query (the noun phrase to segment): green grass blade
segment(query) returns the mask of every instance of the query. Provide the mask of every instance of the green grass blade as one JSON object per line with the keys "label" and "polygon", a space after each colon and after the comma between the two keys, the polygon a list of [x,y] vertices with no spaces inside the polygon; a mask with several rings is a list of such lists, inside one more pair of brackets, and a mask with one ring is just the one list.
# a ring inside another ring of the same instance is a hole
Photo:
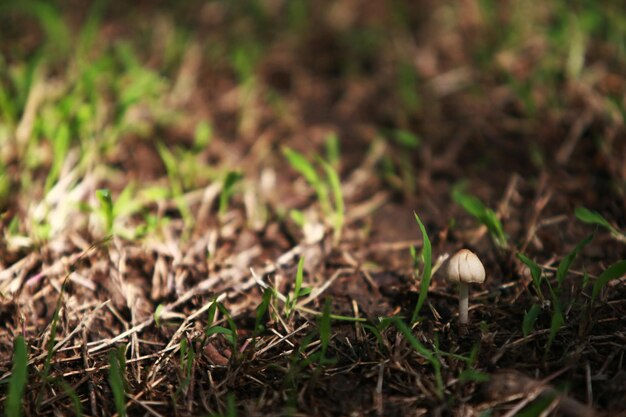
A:
{"label": "green grass blade", "polygon": [[79,417],[83,417],[83,411],[79,396],[77,394],[70,384],[61,379],[58,383],[60,384],[62,389],[65,394],[70,400],[73,406],[74,416]]}
{"label": "green grass blade", "polygon": [[193,348],[193,345],[186,337],[181,340],[180,347],[180,361],[182,369],[182,373],[183,377],[179,388],[181,392],[186,392],[189,385],[191,381],[193,369],[193,365],[195,358],[195,352]]}
{"label": "green grass blade", "polygon": [[161,323],[160,319],[165,307],[163,304],[158,304],[153,314],[153,316],[155,323],[157,327],[160,327]]}
{"label": "green grass blade", "polygon": [[263,294],[262,301],[259,306],[256,310],[255,318],[255,322],[254,333],[257,337],[264,329],[263,321],[266,314],[269,309],[273,293],[273,290],[269,288],[266,288]]}
{"label": "green grass blade", "polygon": [[452,197],[455,202],[471,215],[487,227],[494,241],[499,248],[507,248],[507,237],[505,233],[501,222],[494,211],[487,207],[476,197],[462,192],[459,186],[453,187]]}
{"label": "green grass blade", "polygon": [[383,338],[381,333],[379,329],[375,326],[370,324],[365,323],[361,323],[362,327],[372,333],[375,337],[378,343],[378,346],[382,348],[384,345]]}
{"label": "green grass blade", "polygon": [[303,176],[307,182],[311,184],[315,184],[320,182],[320,178],[313,165],[308,161],[306,157],[300,153],[288,147],[283,147],[282,150],[283,154],[286,158],[291,167]]}
{"label": "green grass blade", "polygon": [[302,154],[287,147],[283,147],[282,152],[285,157],[292,168],[302,175],[307,182],[312,186],[316,193],[323,213],[329,216],[332,212],[327,187],[321,179],[314,166]]}
{"label": "green grass blade", "polygon": [[406,338],[409,343],[418,354],[428,360],[433,367],[435,374],[435,378],[437,386],[437,394],[439,398],[443,398],[444,385],[441,373],[441,364],[438,357],[431,351],[419,342],[409,327],[398,317],[391,317],[389,319],[392,323]]}
{"label": "green grass blade", "polygon": [[546,346],[546,354],[549,353],[551,347],[558,331],[560,330],[564,323],[564,317],[561,310],[559,303],[553,303],[553,307],[549,337]]}
{"label": "green grass blade", "polygon": [[613,232],[615,229],[601,214],[595,211],[590,210],[584,207],[577,207],[574,213],[576,218],[585,223],[595,225],[601,226]]}
{"label": "green grass blade", "polygon": [[594,235],[593,233],[587,237],[577,244],[575,248],[561,261],[556,272],[556,276],[559,288],[561,287],[564,280],[569,270],[571,264],[582,249],[593,240]]}
{"label": "green grass blade", "polygon": [[298,263],[296,275],[294,285],[293,295],[291,299],[289,299],[288,308],[288,314],[291,314],[296,305],[297,301],[300,296],[300,293],[302,285],[304,273],[303,269],[304,267],[304,257],[301,257]]}
{"label": "green grass blade", "polygon": [[603,272],[598,278],[594,284],[593,288],[592,297],[592,301],[596,299],[599,295],[602,289],[606,286],[608,282],[615,279],[620,278],[626,274],[626,260],[622,260],[612,265]]}
{"label": "green grass blade", "polygon": [[215,319],[215,314],[217,310],[218,305],[217,301],[217,297],[213,297],[212,303],[208,310],[207,315],[208,313],[207,325],[206,323],[205,331],[208,331],[209,328],[211,328]]}
{"label": "green grass blade", "polygon": [[69,276],[67,275],[61,288],[61,292],[57,300],[50,326],[50,333],[47,345],[46,346],[46,356],[43,369],[41,375],[43,382],[41,389],[37,396],[36,403],[37,409],[41,403],[43,393],[45,387],[48,382],[51,363],[54,352],[54,348],[56,341],[56,336],[63,296],[65,289],[65,285]]}
{"label": "green grass blade", "polygon": [[231,171],[227,173],[227,174],[223,182],[222,193],[221,191],[219,202],[219,215],[224,216],[228,210],[229,204],[230,199],[234,192],[234,186],[244,177],[241,173],[237,171]]}
{"label": "green grass blade", "polygon": [[232,335],[232,340],[230,340],[233,348],[233,352],[237,352],[237,327],[230,313],[222,303],[217,302],[217,307],[222,314],[223,314],[226,319],[228,325]]}
{"label": "green grass blade", "polygon": [[229,392],[227,396],[227,398],[226,417],[235,417],[237,416],[236,403],[236,399],[234,393],[230,392]]}
{"label": "green grass blade", "polygon": [[236,333],[232,329],[221,326],[213,326],[205,332],[206,336],[210,336],[214,334],[222,334],[225,338],[232,346],[236,346]]}
{"label": "green grass blade", "polygon": [[213,131],[212,127],[208,122],[203,120],[198,123],[195,128],[194,135],[194,146],[195,150],[200,151],[206,148],[210,143],[213,137]]}
{"label": "green grass blade", "polygon": [[626,233],[619,230],[610,223],[599,213],[588,209],[583,207],[577,207],[575,210],[575,216],[580,220],[585,223],[599,226],[604,228],[609,231],[612,237],[621,242],[626,242]]}
{"label": "green grass blade", "polygon": [[419,146],[421,141],[419,137],[413,133],[405,130],[395,130],[393,133],[392,138],[399,144],[407,148],[414,149]]}
{"label": "green grass blade", "polygon": [[100,211],[102,216],[105,223],[105,230],[107,234],[111,234],[113,229],[114,219],[113,213],[114,209],[110,191],[107,189],[97,189],[96,192],[96,196],[100,204]]}
{"label": "green grass blade", "polygon": [[490,380],[489,374],[483,373],[470,368],[471,369],[466,369],[462,371],[459,375],[459,382],[477,382],[482,383],[486,382]]}
{"label": "green grass blade", "polygon": [[550,406],[554,400],[556,393],[552,393],[540,396],[538,399],[532,402],[526,407],[522,410],[515,414],[516,417],[540,417],[546,415],[546,411]]}
{"label": "green grass blade", "polygon": [[423,246],[421,254],[421,258],[423,269],[421,278],[420,291],[417,303],[414,310],[411,321],[413,324],[417,319],[422,307],[426,300],[431,280],[432,264],[432,247],[426,230],[417,213],[414,213],[415,219],[419,226],[423,240]]}
{"label": "green grass blade", "polygon": [[177,157],[174,154],[168,147],[161,143],[157,143],[157,150],[165,166],[170,182],[170,186],[173,197],[178,197],[182,195],[184,190],[183,189],[181,174]]}
{"label": "green grass blade", "polygon": [[58,8],[52,3],[44,1],[26,1],[24,2],[9,2],[10,8],[14,7],[14,10],[18,10],[30,15],[36,19],[45,34],[43,38],[47,41],[46,46],[50,52],[49,56],[59,57],[63,57],[69,49],[71,45],[71,36],[69,27],[65,22],[60,13]]}
{"label": "green grass blade", "polygon": [[87,18],[78,36],[76,51],[79,57],[85,57],[91,49],[98,34],[98,30],[100,27],[101,21],[108,3],[104,0],[97,0],[92,3]]}
{"label": "green grass blade", "polygon": [[539,296],[543,299],[543,295],[541,291],[542,271],[539,265],[532,260],[521,253],[517,253],[516,257],[530,269],[533,284]]}
{"label": "green grass blade", "polygon": [[70,127],[68,123],[63,123],[56,129],[52,143],[53,149],[53,162],[45,182],[45,190],[49,191],[58,178],[70,147]]}
{"label": "green grass blade", "polygon": [[409,343],[418,354],[432,363],[435,358],[433,352],[420,343],[415,336],[409,327],[398,317],[392,317],[388,319],[406,338]]}
{"label": "green grass blade", "polygon": [[452,196],[453,200],[466,211],[475,218],[480,219],[484,216],[484,214],[487,209],[480,199],[474,196],[463,193],[458,187],[453,188]]}
{"label": "green grass blade", "polygon": [[124,354],[123,352],[124,348],[122,345],[119,350],[114,350],[109,353],[109,364],[110,364],[108,381],[111,388],[116,409],[120,417],[126,417],[125,386],[125,377],[124,379],[125,365],[121,362],[125,362],[119,356]]}
{"label": "green grass blade", "polygon": [[338,168],[340,161],[341,152],[340,151],[340,142],[338,136],[334,133],[330,133],[326,138],[324,143],[325,147],[326,159],[331,166],[336,169]]}
{"label": "green grass blade", "polygon": [[320,159],[320,164],[321,164],[326,173],[333,196],[335,208],[334,209],[333,218],[334,238],[335,244],[338,244],[340,240],[345,216],[345,209],[343,195],[341,188],[341,182],[336,170],[328,163]]}
{"label": "green grass blade", "polygon": [[23,336],[20,335],[15,338],[13,359],[12,372],[9,382],[9,386],[5,404],[5,410],[4,415],[7,417],[18,417],[22,415],[23,394],[27,383],[28,357],[27,346]]}
{"label": "green grass blade", "polygon": [[541,311],[541,307],[537,304],[533,304],[530,309],[525,313],[522,325],[522,329],[524,337],[528,336],[530,333],[534,331],[534,326],[539,314]]}

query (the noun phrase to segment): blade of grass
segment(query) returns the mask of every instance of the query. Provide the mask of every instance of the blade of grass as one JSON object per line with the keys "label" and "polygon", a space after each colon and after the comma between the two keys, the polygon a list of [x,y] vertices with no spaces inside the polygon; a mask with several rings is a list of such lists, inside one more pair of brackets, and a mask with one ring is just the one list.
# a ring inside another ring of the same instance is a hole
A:
{"label": "blade of grass", "polygon": [[541,291],[542,271],[538,264],[533,261],[521,253],[517,253],[516,257],[529,268],[534,286],[537,292],[541,299],[543,299],[543,295]]}
{"label": "blade of grass", "polygon": [[404,335],[411,346],[412,346],[416,353],[429,361],[433,367],[435,373],[435,377],[437,388],[437,394],[439,398],[443,398],[444,385],[441,373],[441,363],[435,354],[420,343],[407,325],[398,317],[392,317],[386,320],[388,320]]}
{"label": "blade of grass", "polygon": [[237,416],[236,403],[236,399],[234,393],[230,392],[229,392],[227,396],[227,402],[226,417],[235,417]]}
{"label": "blade of grass", "polygon": [[237,327],[231,315],[224,305],[220,302],[216,302],[217,306],[219,310],[225,317],[231,333],[231,338],[230,342],[231,342],[233,348],[233,352],[237,352]]}
{"label": "blade of grass", "polygon": [[200,151],[206,148],[210,143],[213,137],[213,133],[211,125],[205,120],[199,122],[196,126],[194,133],[194,150]]}
{"label": "blade of grass", "polygon": [[27,383],[27,373],[28,361],[27,346],[23,336],[21,334],[15,338],[13,359],[12,372],[9,382],[9,386],[7,396],[5,402],[5,417],[20,417],[22,414],[23,394]]}
{"label": "blade of grass", "polygon": [[125,369],[124,350],[124,346],[120,346],[118,349],[114,350],[109,353],[109,364],[110,364],[108,381],[112,391],[115,407],[120,417],[126,417],[125,386],[125,382],[124,373]]}
{"label": "blade of grass", "polygon": [[265,329],[264,325],[262,324],[264,317],[268,310],[270,305],[273,293],[273,290],[269,288],[266,288],[263,294],[262,300],[259,306],[256,310],[254,331],[254,335],[257,336]]}
{"label": "blade of grass", "polygon": [[399,144],[405,147],[410,149],[414,149],[419,146],[421,141],[419,137],[415,134],[411,132],[404,130],[395,130],[392,134],[392,138]]}
{"label": "blade of grass", "polygon": [[593,233],[587,237],[577,244],[576,246],[560,263],[557,270],[556,275],[558,286],[560,288],[569,270],[571,264],[582,249],[593,240],[594,234]]}
{"label": "blade of grass", "polygon": [[302,154],[287,147],[283,147],[282,152],[293,169],[302,175],[308,183],[312,186],[316,193],[323,213],[328,215],[332,212],[327,188],[312,164]]}
{"label": "blade of grass", "polygon": [[82,27],[78,36],[76,51],[78,57],[83,57],[88,54],[97,36],[101,21],[108,3],[103,0],[97,0],[92,3],[86,20]]}
{"label": "blade of grass", "polygon": [[[207,323],[205,327],[205,334],[203,339],[201,345],[205,346],[208,338],[214,334],[222,334],[233,347],[233,352],[236,352],[237,348],[237,327],[228,311],[221,303],[217,301],[217,297],[214,297],[213,301],[208,310],[208,316]],[[229,327],[226,327],[213,324],[217,310],[219,310],[225,317]]]}
{"label": "blade of grass", "polygon": [[452,199],[466,211],[486,226],[497,246],[501,248],[505,248],[508,246],[507,241],[507,237],[505,233],[501,222],[494,211],[486,206],[476,197],[465,193],[461,191],[460,186],[456,186],[453,188]]}
{"label": "blade of grass", "polygon": [[534,329],[534,325],[538,316],[541,311],[541,307],[537,304],[533,304],[530,309],[525,313],[522,325],[522,329],[524,337],[528,336]]}
{"label": "blade of grass", "polygon": [[421,259],[423,267],[420,286],[420,291],[416,305],[412,316],[411,323],[415,323],[423,305],[426,300],[431,279],[432,265],[432,247],[427,233],[425,228],[418,215],[414,212],[415,219],[419,226],[423,240],[423,246],[421,254]]}
{"label": "blade of grass", "polygon": [[61,291],[57,300],[50,326],[50,333],[46,349],[47,351],[43,369],[41,376],[43,383],[36,399],[36,408],[38,410],[42,400],[44,390],[49,381],[49,375],[52,357],[54,353],[54,349],[59,318],[65,286],[69,278],[69,273],[65,278],[61,288]]}
{"label": "blade of grass", "polygon": [[287,316],[291,315],[293,311],[300,296],[300,292],[303,280],[304,270],[303,272],[304,262],[305,257],[301,257],[298,263],[294,286],[293,294],[291,298],[288,297],[287,310]]}
{"label": "blade of grass", "polygon": [[545,415],[550,406],[554,400],[556,393],[551,394],[542,395],[534,401],[532,402],[522,410],[515,414],[516,417],[541,417]]}
{"label": "blade of grass", "polygon": [[65,162],[70,146],[70,129],[69,124],[63,122],[56,130],[53,141],[53,162],[45,182],[45,190],[49,191],[58,178],[62,167]]}
{"label": "blade of grass", "polygon": [[601,214],[595,211],[590,210],[584,207],[577,207],[574,212],[576,218],[585,223],[595,225],[602,226],[610,231],[614,231],[615,229]]}
{"label": "blade of grass", "polygon": [[243,177],[242,173],[237,171],[231,171],[227,173],[227,174],[223,182],[222,193],[221,191],[219,202],[219,215],[224,216],[228,210],[229,204],[230,199],[233,194],[236,183],[240,181]]}
{"label": "blade of grass", "polygon": [[341,239],[341,235],[344,222],[344,211],[345,211],[343,195],[339,176],[333,166],[326,162],[320,159],[319,161],[325,172],[333,195],[334,203],[333,223],[334,233],[334,241],[337,245]]}
{"label": "blade of grass", "polygon": [[71,385],[64,381],[65,380],[59,379],[61,380],[55,382],[59,384],[65,394],[71,401],[73,407],[74,415],[77,417],[83,417],[82,410],[82,406],[79,398],[76,392]]}
{"label": "blade of grass", "polygon": [[598,297],[602,289],[607,285],[609,281],[620,278],[626,274],[626,260],[622,260],[612,265],[603,272],[598,278],[594,284],[593,288],[592,297],[592,302]]}
{"label": "blade of grass", "polygon": [[564,324],[564,318],[559,304],[555,304],[553,307],[549,337],[545,349],[546,356],[550,351],[554,340],[558,332]]}
{"label": "blade of grass", "polygon": [[191,382],[193,367],[193,363],[195,359],[195,353],[193,347],[193,345],[186,337],[181,340],[180,345],[180,361],[182,369],[183,378],[180,382],[180,386],[179,388],[181,392],[187,392],[187,388]]}
{"label": "blade of grass", "polygon": [[626,233],[619,230],[610,223],[599,213],[595,211],[590,210],[584,207],[577,207],[575,210],[575,216],[580,220],[585,223],[600,226],[604,228],[609,231],[612,237],[621,242],[626,242]]}
{"label": "blade of grass", "polygon": [[326,138],[324,143],[326,156],[326,159],[333,168],[337,169],[340,162],[340,143],[337,134],[331,132]]}
{"label": "blade of grass", "polygon": [[114,209],[110,191],[107,189],[97,189],[96,192],[96,196],[100,204],[100,212],[105,224],[105,234],[111,234],[113,229],[114,220],[113,211]]}

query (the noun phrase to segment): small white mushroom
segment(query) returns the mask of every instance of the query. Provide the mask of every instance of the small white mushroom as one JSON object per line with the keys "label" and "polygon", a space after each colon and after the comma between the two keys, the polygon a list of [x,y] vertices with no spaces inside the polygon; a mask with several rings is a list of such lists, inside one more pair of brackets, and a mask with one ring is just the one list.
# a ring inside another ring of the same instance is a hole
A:
{"label": "small white mushroom", "polygon": [[461,324],[468,324],[468,283],[483,283],[485,279],[485,270],[483,265],[477,256],[469,250],[465,249],[461,249],[448,262],[447,270],[448,280],[459,283],[459,320]]}

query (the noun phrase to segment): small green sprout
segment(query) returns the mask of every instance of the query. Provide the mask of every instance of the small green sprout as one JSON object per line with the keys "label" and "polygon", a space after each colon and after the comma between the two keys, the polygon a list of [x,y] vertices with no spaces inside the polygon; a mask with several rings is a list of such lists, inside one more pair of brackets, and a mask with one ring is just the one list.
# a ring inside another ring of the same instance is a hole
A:
{"label": "small green sprout", "polygon": [[260,304],[256,310],[254,331],[255,337],[265,330],[265,327],[263,323],[265,315],[269,310],[270,305],[272,301],[273,294],[273,290],[270,288],[266,288],[263,294],[262,300]]}
{"label": "small green sprout", "polygon": [[[237,327],[232,317],[224,305],[215,298],[214,299],[208,311],[208,319],[205,328],[205,340],[213,334],[222,334],[231,345],[233,349],[233,353],[237,351]],[[213,324],[215,315],[218,310],[223,315],[226,320],[228,327]]]}
{"label": "small green sprout", "polygon": [[525,314],[523,319],[522,328],[522,332],[525,337],[532,333],[534,330],[535,323],[541,311],[541,306],[538,304],[533,304],[529,310]]}
{"label": "small green sprout", "polygon": [[96,196],[100,204],[100,214],[103,219],[105,227],[105,233],[110,235],[113,231],[114,219],[114,208],[112,200],[110,191],[107,189],[100,189],[96,191]]}
{"label": "small green sprout", "polygon": [[304,262],[305,258],[301,257],[298,263],[293,293],[292,297],[288,296],[285,305],[286,315],[290,316],[296,308],[296,304],[300,296],[310,291],[301,292],[304,273]]}
{"label": "small green sprout", "polygon": [[477,197],[464,193],[459,186],[453,187],[452,197],[454,201],[486,227],[489,231],[492,238],[497,247],[505,250],[508,246],[507,237],[504,231],[502,224],[493,210],[485,206]]}
{"label": "small green sprout", "polygon": [[543,278],[542,270],[540,266],[528,257],[521,253],[517,253],[516,257],[529,268],[531,274],[533,285],[534,286],[538,296],[543,300],[543,296],[541,288],[541,285]]}

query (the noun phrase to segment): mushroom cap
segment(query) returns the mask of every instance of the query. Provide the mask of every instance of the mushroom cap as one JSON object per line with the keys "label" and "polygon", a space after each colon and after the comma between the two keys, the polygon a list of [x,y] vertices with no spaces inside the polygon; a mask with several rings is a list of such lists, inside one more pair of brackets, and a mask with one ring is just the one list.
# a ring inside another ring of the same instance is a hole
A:
{"label": "mushroom cap", "polygon": [[461,249],[448,261],[447,271],[448,279],[453,282],[476,283],[483,283],[485,279],[485,270],[483,265],[478,257],[474,253],[467,249]]}

